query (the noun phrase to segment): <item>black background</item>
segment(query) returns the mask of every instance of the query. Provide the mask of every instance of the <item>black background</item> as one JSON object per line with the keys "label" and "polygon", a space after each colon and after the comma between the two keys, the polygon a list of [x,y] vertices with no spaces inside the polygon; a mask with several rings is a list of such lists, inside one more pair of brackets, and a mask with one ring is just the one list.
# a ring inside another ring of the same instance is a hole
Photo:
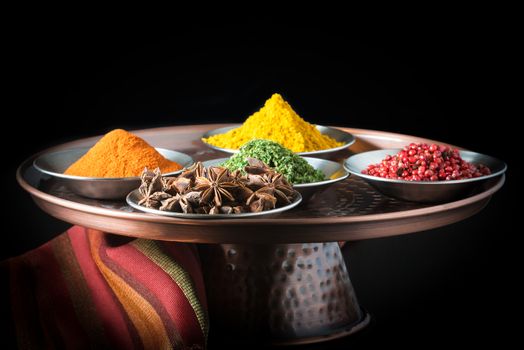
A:
{"label": "black background", "polygon": [[[9,82],[9,102],[15,106],[3,112],[3,132],[15,135],[15,141],[3,141],[3,158],[7,160],[2,182],[6,188],[9,208],[4,231],[0,259],[20,254],[43,243],[66,229],[69,225],[48,216],[38,209],[15,182],[15,170],[19,163],[32,154],[47,147],[82,137],[102,134],[116,127],[131,129],[212,122],[240,122],[260,107],[273,92],[280,92],[302,117],[313,123],[392,131],[440,140],[500,158],[508,163],[507,183],[480,214],[451,226],[410,235],[352,243],[343,248],[360,303],[373,314],[372,324],[359,335],[310,348],[360,348],[381,343],[414,347],[432,345],[504,343],[514,336],[518,325],[507,318],[518,312],[516,280],[522,277],[516,239],[519,229],[515,216],[517,211],[516,164],[510,149],[519,145],[507,106],[515,96],[507,87],[514,78],[511,63],[514,53],[505,31],[493,28],[488,22],[451,27],[447,24],[428,28],[410,27],[400,30],[389,27],[371,35],[339,28],[305,25],[294,26],[263,22],[248,22],[236,25],[174,28],[163,30],[132,30],[127,27],[101,28],[98,22],[83,26],[46,24],[21,30],[22,39],[8,40],[6,72],[13,80]],[[209,347],[217,348],[218,335],[212,334]]]}

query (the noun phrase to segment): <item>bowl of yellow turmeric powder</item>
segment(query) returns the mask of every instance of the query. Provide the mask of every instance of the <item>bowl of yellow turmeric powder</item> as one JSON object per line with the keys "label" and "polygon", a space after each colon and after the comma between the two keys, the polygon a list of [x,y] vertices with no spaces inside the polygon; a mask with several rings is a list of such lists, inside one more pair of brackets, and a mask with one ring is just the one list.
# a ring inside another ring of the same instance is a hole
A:
{"label": "bowl of yellow turmeric powder", "polygon": [[145,168],[153,169],[159,168],[165,176],[171,176],[181,173],[184,168],[191,166],[194,162],[189,155],[171,150],[153,147],[139,137],[121,129],[117,129],[110,132],[103,137],[91,148],[76,148],[45,153],[36,158],[33,163],[34,167],[40,172],[60,181],[73,192],[81,196],[98,199],[122,199],[131,191],[137,188],[141,183],[140,175]]}
{"label": "bowl of yellow turmeric powder", "polygon": [[248,117],[243,124],[238,124],[209,131],[203,135],[202,141],[210,147],[228,153],[236,153],[245,144],[254,139],[261,139],[274,141],[297,154],[310,156],[323,155],[345,149],[355,142],[355,137],[351,134],[336,128],[311,124],[301,118],[279,94],[274,94],[259,111]]}

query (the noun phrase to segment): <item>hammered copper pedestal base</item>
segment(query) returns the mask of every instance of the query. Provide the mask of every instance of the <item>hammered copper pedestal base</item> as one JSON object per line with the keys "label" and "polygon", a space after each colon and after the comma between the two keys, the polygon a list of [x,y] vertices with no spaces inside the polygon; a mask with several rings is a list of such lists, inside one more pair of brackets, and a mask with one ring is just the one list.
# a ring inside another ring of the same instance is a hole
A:
{"label": "hammered copper pedestal base", "polygon": [[320,342],[348,335],[365,327],[369,321],[369,316],[359,307],[338,243],[306,243],[302,244],[257,245],[224,244],[220,245],[207,245],[202,248],[202,256],[212,328],[221,334],[230,334],[232,339],[257,341],[266,340],[274,344],[294,344]]}

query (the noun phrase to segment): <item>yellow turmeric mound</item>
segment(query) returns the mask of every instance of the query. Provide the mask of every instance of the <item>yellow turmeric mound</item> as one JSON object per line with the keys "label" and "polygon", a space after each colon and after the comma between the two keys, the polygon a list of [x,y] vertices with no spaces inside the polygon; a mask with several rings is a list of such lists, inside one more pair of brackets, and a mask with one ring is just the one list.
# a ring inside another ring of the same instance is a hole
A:
{"label": "yellow turmeric mound", "polygon": [[133,134],[121,129],[116,129],[106,134],[83,156],[69,167],[64,174],[88,177],[130,177],[139,176],[146,167],[151,169],[160,168],[161,172],[164,173],[176,171],[183,167],[177,163],[166,159],[144,140]]}
{"label": "yellow turmeric mound", "polygon": [[238,149],[244,144],[253,139],[265,139],[274,141],[295,152],[304,152],[315,151],[337,147],[343,144],[325,135],[320,133],[315,126],[303,120],[282,97],[281,95],[275,93],[271,98],[266,101],[264,107],[252,115],[239,127],[229,131],[223,134],[215,135],[203,140],[205,142],[218,147],[232,149]]}

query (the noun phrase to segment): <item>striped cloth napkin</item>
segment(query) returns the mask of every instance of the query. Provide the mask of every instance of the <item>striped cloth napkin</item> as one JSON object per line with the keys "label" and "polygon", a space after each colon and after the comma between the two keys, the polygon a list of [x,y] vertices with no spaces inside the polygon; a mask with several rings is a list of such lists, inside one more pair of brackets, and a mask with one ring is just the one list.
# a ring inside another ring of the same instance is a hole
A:
{"label": "striped cloth napkin", "polygon": [[58,348],[165,349],[205,349],[208,330],[207,306],[199,259],[195,246],[189,244],[135,239],[108,234],[95,230],[76,226],[46,244],[21,256],[0,263],[0,279],[9,281],[2,291],[7,300],[2,300],[0,319],[14,333],[18,347],[24,349]]}

